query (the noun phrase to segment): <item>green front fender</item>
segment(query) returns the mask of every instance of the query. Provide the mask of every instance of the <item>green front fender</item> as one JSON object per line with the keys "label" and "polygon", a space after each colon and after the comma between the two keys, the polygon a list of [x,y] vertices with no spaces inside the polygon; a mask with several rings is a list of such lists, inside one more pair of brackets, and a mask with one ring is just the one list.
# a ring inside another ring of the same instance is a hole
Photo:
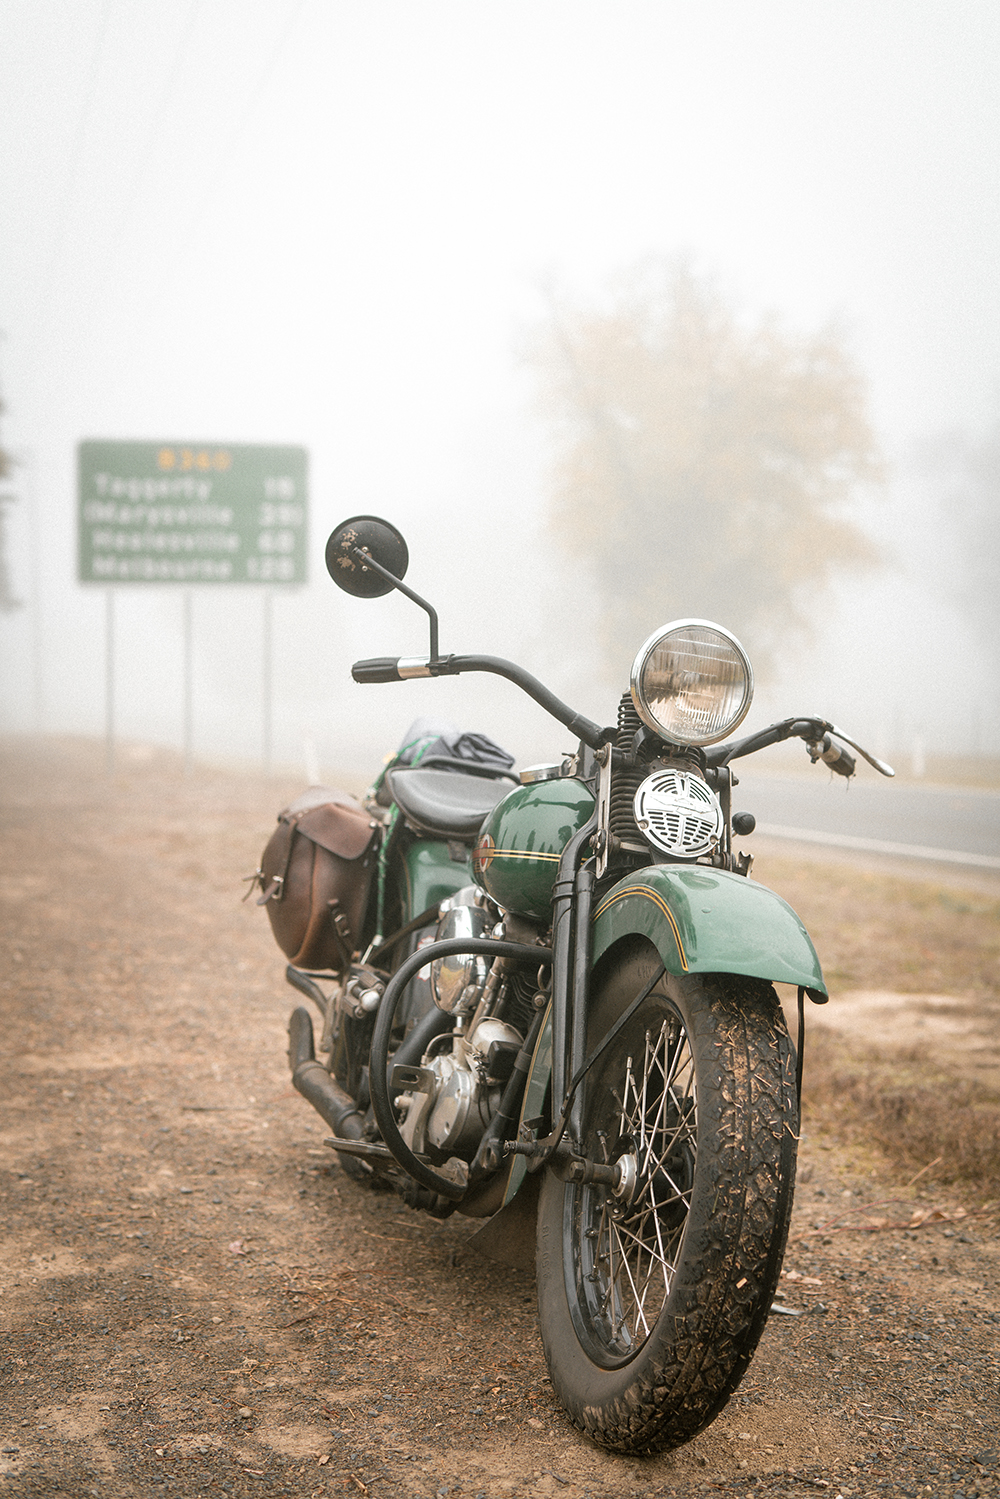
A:
{"label": "green front fender", "polygon": [[650,938],[668,971],[677,974],[692,972],[733,973],[805,987],[820,1003],[827,995],[819,960],[803,923],[787,903],[767,887],[727,871],[667,865],[647,867],[624,878],[602,899],[594,914],[592,961],[596,962],[620,938],[636,934]]}
{"label": "green front fender", "polygon": [[[620,938],[643,935],[655,946],[667,970],[673,973],[732,973],[805,987],[815,1001],[825,1002],[827,991],[817,954],[801,920],[781,896],[746,877],[705,867],[651,866],[624,878],[604,897],[594,913],[592,959],[594,965]],[[551,1072],[552,1033],[550,1008],[532,1059],[521,1112],[520,1124],[541,1114]],[[510,1168],[503,1202],[509,1202],[522,1184],[526,1171],[525,1157],[514,1156]]]}

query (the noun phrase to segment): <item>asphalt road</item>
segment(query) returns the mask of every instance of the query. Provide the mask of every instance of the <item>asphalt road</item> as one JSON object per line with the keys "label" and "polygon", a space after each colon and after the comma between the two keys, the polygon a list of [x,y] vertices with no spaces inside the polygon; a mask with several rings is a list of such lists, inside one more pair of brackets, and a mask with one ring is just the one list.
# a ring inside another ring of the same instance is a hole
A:
{"label": "asphalt road", "polygon": [[797,841],[826,841],[846,847],[1000,870],[1000,793],[952,788],[920,787],[882,778],[863,765],[857,777],[848,783],[818,766],[812,775],[778,775],[762,773],[746,760],[733,766],[741,781],[733,796],[733,810],[753,812],[761,833]]}

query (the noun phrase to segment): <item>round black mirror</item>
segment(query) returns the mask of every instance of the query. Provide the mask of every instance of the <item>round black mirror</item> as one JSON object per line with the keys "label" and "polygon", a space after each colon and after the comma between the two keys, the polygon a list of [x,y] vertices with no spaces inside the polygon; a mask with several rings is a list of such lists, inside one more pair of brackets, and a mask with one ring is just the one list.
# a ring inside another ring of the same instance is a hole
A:
{"label": "round black mirror", "polygon": [[355,555],[356,550],[366,551],[373,561],[392,574],[394,579],[403,579],[408,566],[408,551],[404,538],[396,528],[381,518],[366,515],[354,517],[340,524],[332,533],[327,542],[325,556],[327,570],[336,584],[346,592],[357,597],[373,598],[388,594],[395,584],[373,568],[369,567]]}

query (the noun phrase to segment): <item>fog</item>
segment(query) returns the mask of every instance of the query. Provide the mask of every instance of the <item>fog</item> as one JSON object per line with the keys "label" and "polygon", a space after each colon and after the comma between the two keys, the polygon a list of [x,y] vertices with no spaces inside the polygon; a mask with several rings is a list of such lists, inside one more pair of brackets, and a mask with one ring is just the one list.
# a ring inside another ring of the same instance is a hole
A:
{"label": "fog", "polygon": [[[365,602],[340,595],[322,569],[323,540],[337,520],[365,511],[388,516],[408,536],[411,584],[438,605],[442,649],[514,656],[590,716],[609,721],[620,689],[598,679],[587,580],[560,555],[544,521],[551,447],[522,350],[546,312],[546,286],[585,296],[644,255],[690,254],[753,316],[773,308],[792,329],[835,323],[869,383],[871,412],[889,467],[884,496],[860,499],[856,518],[882,544],[884,566],[815,600],[812,638],[790,642],[781,676],[761,690],[748,726],[796,711],[821,711],[884,753],[993,752],[1000,726],[994,649],[962,602],[962,557],[947,496],[915,456],[942,431],[982,441],[1000,416],[1000,18],[994,0],[834,0],[822,8],[785,0],[684,5],[666,0],[160,0],[78,0],[70,7],[7,0],[0,13],[0,443],[17,458],[5,506],[11,584],[23,607],[0,615],[0,729],[101,735],[105,731],[105,589],[76,582],[75,444],[87,437],[303,444],[310,453],[310,584],[274,592],[273,761],[364,774],[421,712],[488,732],[526,761],[567,749],[566,734],[494,677],[355,687],[348,670],[355,657],[424,652],[427,620],[400,596]],[[261,589],[202,586],[194,595],[193,748],[197,756],[258,760],[263,751]],[[181,745],[184,693],[181,589],[127,585],[115,597],[115,732],[123,740]]]}

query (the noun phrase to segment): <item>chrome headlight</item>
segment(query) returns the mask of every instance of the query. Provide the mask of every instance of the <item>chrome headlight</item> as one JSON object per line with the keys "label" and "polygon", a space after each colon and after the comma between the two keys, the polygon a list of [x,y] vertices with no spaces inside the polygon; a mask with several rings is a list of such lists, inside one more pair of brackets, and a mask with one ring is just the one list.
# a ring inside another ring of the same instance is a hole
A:
{"label": "chrome headlight", "polygon": [[728,736],[743,720],[751,705],[753,690],[753,675],[748,657],[735,637],[722,627],[703,619],[676,620],[656,631],[642,646],[633,663],[630,681],[631,694],[639,716],[650,729],[670,741],[686,745],[709,745]]}

